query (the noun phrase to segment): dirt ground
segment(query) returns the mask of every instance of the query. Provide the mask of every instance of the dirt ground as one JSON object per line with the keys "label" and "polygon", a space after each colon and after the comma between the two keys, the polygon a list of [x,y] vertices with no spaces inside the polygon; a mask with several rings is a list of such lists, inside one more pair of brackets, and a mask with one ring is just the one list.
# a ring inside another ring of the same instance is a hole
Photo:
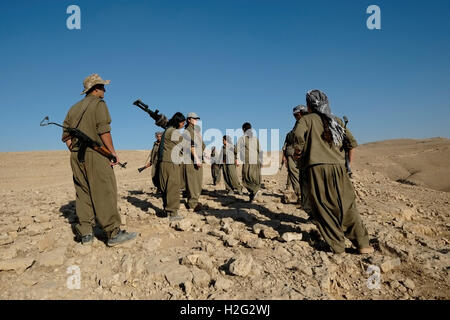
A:
{"label": "dirt ground", "polygon": [[162,200],[156,195],[150,179],[150,169],[138,174],[137,168],[143,165],[149,151],[120,151],[119,156],[128,163],[127,169],[115,168],[118,185],[118,201],[124,229],[141,233],[137,239],[123,246],[110,248],[103,243],[101,230],[96,230],[97,238],[92,245],[84,246],[75,242],[70,226],[76,221],[75,198],[68,152],[58,151],[0,153],[0,299],[450,299],[450,293],[450,165],[450,139],[437,138],[422,140],[393,140],[362,145],[356,149],[353,183],[357,194],[358,206],[376,252],[368,256],[357,255],[350,242],[344,255],[331,254],[305,212],[294,203],[282,203],[287,175],[285,168],[276,175],[263,177],[263,195],[254,203],[247,203],[248,195],[225,195],[223,182],[213,187],[209,166],[205,166],[203,192],[200,200],[210,208],[202,213],[187,212],[183,203],[181,213],[187,218],[177,223],[171,223],[161,216]]}

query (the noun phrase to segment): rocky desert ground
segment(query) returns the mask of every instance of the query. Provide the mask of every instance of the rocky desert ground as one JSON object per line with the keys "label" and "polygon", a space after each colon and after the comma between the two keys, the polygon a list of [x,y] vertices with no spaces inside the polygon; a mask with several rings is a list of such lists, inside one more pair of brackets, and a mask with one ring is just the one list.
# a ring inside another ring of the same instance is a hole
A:
{"label": "rocky desert ground", "polygon": [[[56,151],[0,153],[0,299],[338,299],[450,299],[450,140],[442,138],[421,140],[390,140],[358,146],[353,167],[358,206],[376,251],[371,256],[356,255],[349,242],[347,252],[340,256],[328,252],[315,227],[308,219],[307,214],[294,203],[282,203],[287,174],[285,168],[276,175],[263,177],[263,193],[256,203],[247,203],[248,195],[227,196],[224,192],[224,185],[213,186],[209,166],[205,166],[203,191],[201,201],[210,208],[202,213],[192,213],[183,209],[184,220],[172,224],[161,216],[162,200],[156,195],[150,179],[150,169],[138,174],[137,168],[143,165],[149,151],[120,151],[119,156],[128,163],[127,169],[115,168],[119,191],[118,202],[123,221],[124,229],[141,233],[137,239],[120,247],[109,248],[103,243],[101,230],[96,230],[97,238],[91,246],[74,243],[71,225],[76,221],[74,188],[72,183],[68,151]],[[79,275],[80,287],[73,287]]]}

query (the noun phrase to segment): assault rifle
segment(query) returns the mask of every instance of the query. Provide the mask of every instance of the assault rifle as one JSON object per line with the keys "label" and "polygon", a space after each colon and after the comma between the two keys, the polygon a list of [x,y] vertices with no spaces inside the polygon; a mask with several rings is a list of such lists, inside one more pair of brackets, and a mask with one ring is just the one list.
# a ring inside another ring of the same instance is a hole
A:
{"label": "assault rifle", "polygon": [[138,172],[140,173],[144,170],[148,168],[148,167],[145,166],[143,167],[138,168]]}
{"label": "assault rifle", "polygon": [[[345,164],[349,177],[352,178],[352,173],[350,165],[349,152],[349,143],[350,143],[346,135],[345,134],[343,145],[342,147],[345,151]],[[348,122],[348,119],[345,115],[343,118],[345,124],[344,128],[345,130]]]}
{"label": "assault rifle", "polygon": [[168,121],[167,117],[163,114],[159,114],[159,110],[157,109],[154,111],[150,110],[148,106],[139,99],[132,103],[134,105],[138,107],[144,111],[149,114],[149,116],[155,120],[156,125],[165,129],[167,125]]}
{"label": "assault rifle", "polygon": [[93,140],[79,129],[75,128],[66,127],[54,122],[49,122],[49,117],[47,116],[41,121],[40,126],[47,126],[51,124],[58,126],[64,129],[69,133],[69,137],[78,139],[79,148],[78,155],[78,159],[80,162],[84,162],[85,153],[87,148],[89,147],[107,158],[114,163],[117,163],[120,167],[125,168],[127,163],[123,163],[117,162],[117,158],[107,149],[99,144],[98,142]]}

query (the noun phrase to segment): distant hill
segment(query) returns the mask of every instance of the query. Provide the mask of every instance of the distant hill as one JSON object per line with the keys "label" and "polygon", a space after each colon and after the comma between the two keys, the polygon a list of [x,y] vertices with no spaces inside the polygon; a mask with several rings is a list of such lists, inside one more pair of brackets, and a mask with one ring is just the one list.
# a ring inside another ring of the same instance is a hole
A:
{"label": "distant hill", "polygon": [[367,169],[380,172],[395,181],[401,181],[405,183],[418,185],[442,191],[450,192],[450,139],[444,138],[417,139],[399,139],[382,141],[361,145],[355,150],[354,169]]}

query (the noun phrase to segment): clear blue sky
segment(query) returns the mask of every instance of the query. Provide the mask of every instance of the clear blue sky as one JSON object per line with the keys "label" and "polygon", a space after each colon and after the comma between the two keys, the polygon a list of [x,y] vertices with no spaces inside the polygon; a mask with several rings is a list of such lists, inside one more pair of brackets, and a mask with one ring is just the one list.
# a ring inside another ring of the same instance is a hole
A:
{"label": "clear blue sky", "polygon": [[[202,117],[204,128],[239,128],[244,121],[251,121],[255,128],[280,128],[280,142],[293,125],[292,107],[305,101],[305,91],[315,88],[322,89],[329,97],[333,114],[340,116],[347,115],[350,120],[349,126],[359,143],[398,138],[450,137],[450,0],[412,1],[408,0],[370,1],[349,0],[339,1],[191,0],[175,1],[119,1],[44,0],[40,1],[0,1],[0,108],[1,112],[0,151],[55,150],[65,148],[60,141],[60,129],[56,127],[39,127],[40,120],[48,114],[54,122],[62,122],[70,106],[81,99],[82,81],[89,74],[98,73],[105,79],[111,79],[105,98],[112,117],[112,133],[117,149],[147,149],[152,145],[154,132],[158,129],[147,115],[131,104],[137,97],[170,117],[175,111],[196,112]],[[68,30],[66,26],[67,8],[71,3],[81,7],[81,30]],[[381,30],[368,30],[366,8],[375,3],[381,8]]]}

